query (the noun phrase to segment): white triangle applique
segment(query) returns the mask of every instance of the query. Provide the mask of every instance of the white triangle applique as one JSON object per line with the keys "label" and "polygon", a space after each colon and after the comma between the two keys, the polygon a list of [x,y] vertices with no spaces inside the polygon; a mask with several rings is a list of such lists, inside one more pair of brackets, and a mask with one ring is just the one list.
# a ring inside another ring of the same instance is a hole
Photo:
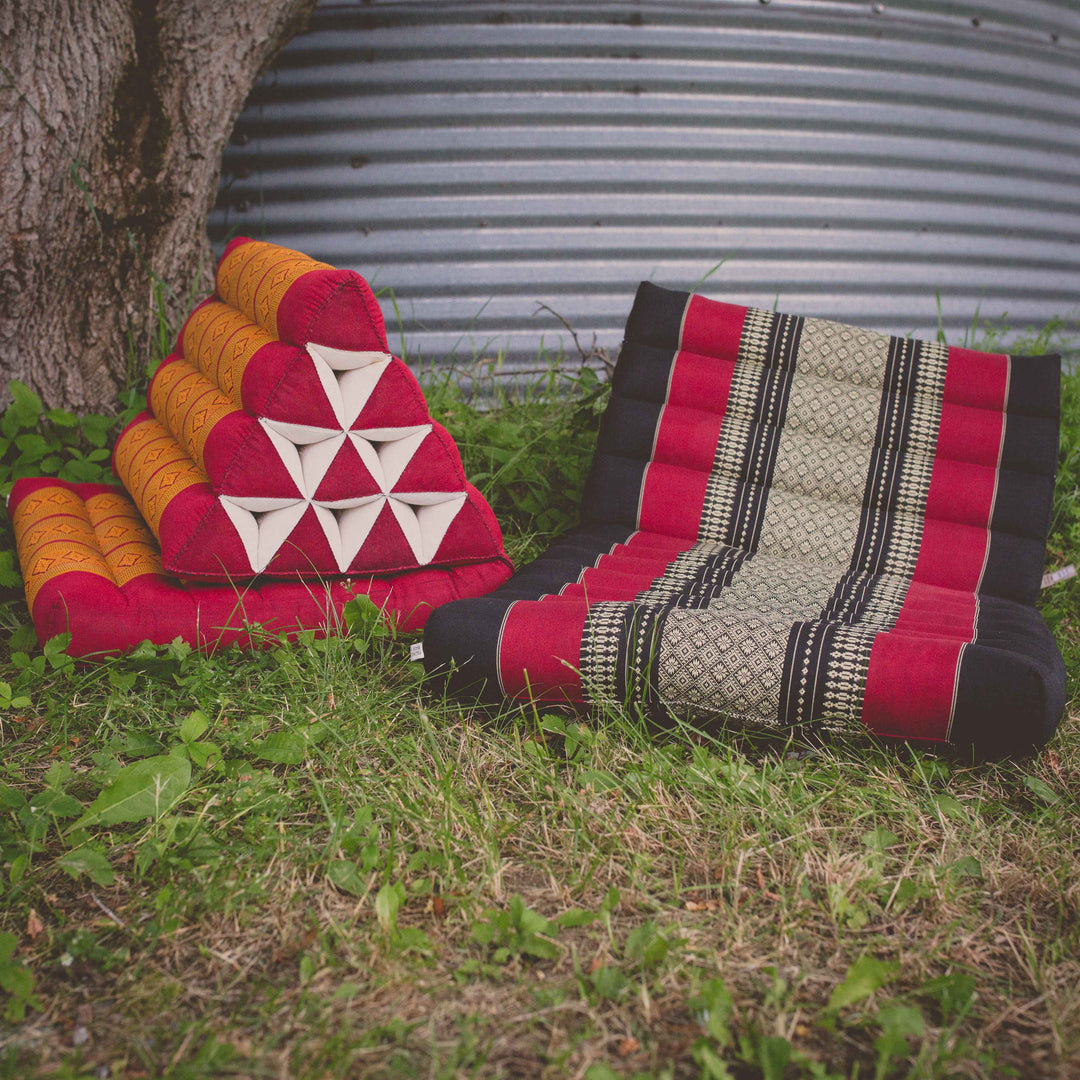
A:
{"label": "white triangle applique", "polygon": [[466,502],[466,493],[418,493],[422,501],[412,502],[416,495],[396,493],[389,497],[390,506],[419,564],[424,566],[433,559],[451,524]]}
{"label": "white triangle applique", "polygon": [[[393,492],[393,488],[432,429],[432,424],[350,430],[394,358],[383,352],[354,352],[311,343],[306,347],[339,428],[330,428],[259,418],[264,431],[302,497],[261,498],[224,495],[218,496],[244,547],[253,571],[260,574],[280,551],[310,505],[341,573],[347,572],[369,536],[383,508],[388,504],[419,565],[432,561],[451,524],[467,500],[466,492]],[[378,493],[331,501],[315,499],[316,492],[346,441],[350,441],[379,489]]]}
{"label": "white triangle applique", "polygon": [[337,349],[309,342],[306,347],[335,416],[344,430],[348,430],[360,414],[382,376],[393,359],[389,354],[381,352],[356,352]]}

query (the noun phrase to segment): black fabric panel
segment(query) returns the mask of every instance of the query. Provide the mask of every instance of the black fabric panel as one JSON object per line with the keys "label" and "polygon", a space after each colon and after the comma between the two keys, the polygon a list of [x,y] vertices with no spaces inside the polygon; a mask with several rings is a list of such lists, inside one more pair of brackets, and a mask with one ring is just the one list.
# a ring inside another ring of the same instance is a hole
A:
{"label": "black fabric panel", "polygon": [[704,607],[713,602],[732,581],[735,575],[749,557],[749,553],[736,548],[726,547],[715,554],[710,556],[696,575],[682,589],[676,602],[676,606],[696,608]]}
{"label": "black fabric panel", "polygon": [[1008,401],[1008,409],[1011,420],[1014,413],[1058,419],[1060,410],[1060,357],[1053,353],[1040,356],[1013,356]]}
{"label": "black fabric panel", "polygon": [[609,524],[577,529],[554,543],[540,558],[573,558],[591,566],[599,555],[608,552],[614,545],[626,542],[634,531],[618,524]]}
{"label": "black fabric panel", "polygon": [[575,581],[580,575],[584,567],[592,564],[573,559],[563,560],[555,558],[543,558],[530,563],[498,590],[498,599],[509,600],[526,599],[535,600],[544,595],[556,594],[569,582]]}
{"label": "black fabric panel", "polygon": [[1033,607],[1013,601],[991,596],[981,596],[979,606],[977,633],[977,642],[984,646],[1013,651],[1042,663],[1058,655],[1056,643],[1041,614]]}
{"label": "black fabric panel", "polygon": [[623,345],[619,355],[612,381],[612,395],[659,403],[666,402],[670,374],[676,353],[671,349],[665,349],[627,340]]}
{"label": "black fabric panel", "polygon": [[1025,415],[1013,415],[1010,407],[1007,418],[1004,444],[1002,448],[1001,459],[1002,468],[1052,477],[1056,473],[1059,437],[1059,422],[1057,418],[1038,417]]}
{"label": "black fabric panel", "polygon": [[663,405],[631,399],[619,396],[612,396],[600,427],[598,442],[598,452],[647,462],[651,459],[656,431]]}
{"label": "black fabric panel", "polygon": [[1045,743],[1053,733],[1064,711],[1066,702],[1066,682],[1064,665],[1049,633],[1045,631],[1045,659],[1038,659],[978,643],[966,647],[961,661],[951,740],[960,748],[981,757],[995,757],[1032,752]]}
{"label": "black fabric panel", "polygon": [[424,656],[423,661],[426,674],[445,678],[448,691],[496,701],[502,697],[498,681],[498,645],[500,628],[511,601],[487,598],[453,601],[434,610],[426,623],[423,639]]}
{"label": "black fabric panel", "polygon": [[1003,532],[992,532],[989,553],[980,592],[1028,604],[1034,604],[1039,595],[1045,557],[1045,545],[1042,540]]}
{"label": "black fabric panel", "polygon": [[639,285],[633,306],[627,321],[625,332],[625,339],[672,350],[678,347],[684,310],[689,296],[687,292],[673,291],[643,280]]}
{"label": "black fabric panel", "polygon": [[621,523],[631,527],[635,526],[643,478],[647,463],[644,461],[598,453],[585,486],[583,498],[582,517],[588,523]]}
{"label": "black fabric panel", "polygon": [[1040,545],[1044,544],[1049,530],[1052,507],[1054,484],[1051,476],[1026,474],[1008,470],[1000,470],[991,525],[992,532],[1003,531],[1037,539]]}
{"label": "black fabric panel", "polygon": [[[849,574],[878,573],[890,552],[893,533],[891,510],[897,496],[902,463],[898,456],[905,444],[910,428],[911,399],[906,390],[916,381],[919,349],[913,343],[893,336],[890,341],[878,412],[875,440],[863,495],[859,528],[849,567]],[[827,608],[839,606],[846,584],[842,577]],[[854,603],[848,605],[856,618],[859,609]]]}
{"label": "black fabric panel", "polygon": [[489,595],[503,600],[538,599],[543,595],[558,593],[566,583],[575,582],[585,568],[594,566],[601,556],[608,553],[614,545],[627,542],[633,531],[621,526],[615,525],[593,530],[578,530],[565,537],[520,570],[507,582]]}

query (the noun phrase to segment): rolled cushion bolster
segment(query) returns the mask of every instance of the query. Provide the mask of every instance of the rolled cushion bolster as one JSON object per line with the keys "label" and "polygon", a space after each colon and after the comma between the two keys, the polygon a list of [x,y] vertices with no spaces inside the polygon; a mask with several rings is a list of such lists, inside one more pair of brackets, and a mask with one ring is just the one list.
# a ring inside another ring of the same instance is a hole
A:
{"label": "rolled cushion bolster", "polygon": [[343,605],[356,596],[367,595],[383,610],[386,623],[407,632],[422,628],[433,608],[452,600],[481,595],[505,582],[511,570],[505,557],[453,568],[423,568],[395,574],[301,582],[257,580],[253,583],[197,584],[174,577],[163,571],[156,543],[129,498],[111,485],[73,484],[46,478],[20,480],[15,484],[9,502],[30,608],[40,642],[67,631],[72,635],[69,654],[80,657],[122,652],[147,639],[161,645],[179,637],[194,645],[214,647],[237,643],[247,648],[274,641],[279,634],[310,630],[326,633],[342,626]]}
{"label": "rolled cushion bolster", "polygon": [[237,238],[228,245],[217,270],[217,293],[224,302],[247,316],[272,336],[288,344],[302,345],[312,340],[339,349],[385,351],[387,347],[382,313],[368,284],[354,271],[336,269],[292,250],[246,238]]}

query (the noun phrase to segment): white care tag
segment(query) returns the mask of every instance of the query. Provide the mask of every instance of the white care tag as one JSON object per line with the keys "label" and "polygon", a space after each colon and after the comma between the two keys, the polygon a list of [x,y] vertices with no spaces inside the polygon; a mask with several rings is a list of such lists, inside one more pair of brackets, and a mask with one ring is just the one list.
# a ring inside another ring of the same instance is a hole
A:
{"label": "white care tag", "polygon": [[1066,566],[1043,575],[1041,583],[1042,590],[1047,588],[1077,575],[1077,571],[1073,563]]}
{"label": "white care tag", "polygon": [[414,662],[423,660],[424,654],[423,644],[420,642],[411,644],[410,649],[410,662]]}

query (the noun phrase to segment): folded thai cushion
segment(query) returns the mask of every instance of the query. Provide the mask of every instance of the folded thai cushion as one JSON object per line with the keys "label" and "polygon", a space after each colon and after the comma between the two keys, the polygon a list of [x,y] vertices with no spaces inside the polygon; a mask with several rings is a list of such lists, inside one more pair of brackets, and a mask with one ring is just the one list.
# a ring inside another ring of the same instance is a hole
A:
{"label": "folded thai cushion", "polygon": [[161,645],[180,637],[193,645],[213,647],[237,643],[248,648],[276,640],[278,634],[310,629],[325,633],[341,628],[343,606],[355,596],[368,595],[382,610],[387,623],[409,632],[421,628],[433,607],[452,599],[482,594],[506,580],[510,572],[508,561],[496,560],[445,568],[419,568],[393,575],[340,577],[320,582],[293,580],[225,584],[195,583],[165,573],[157,545],[131,500],[116,487],[98,484],[72,484],[47,478],[16,481],[9,502],[28,602],[40,642],[64,632],[71,632],[70,656],[85,657],[124,651],[147,639]]}
{"label": "folded thai cushion", "polygon": [[431,416],[415,376],[388,351],[381,313],[367,283],[354,272],[334,269],[275,245],[240,239],[228,246],[217,271],[217,296],[196,308],[181,331],[176,351],[159,367],[148,389],[148,408],[121,433],[114,451],[114,468],[160,543],[163,567],[171,573],[207,580],[393,572],[426,565],[446,566],[503,557],[501,531],[484,498],[466,480],[454,440]]}
{"label": "folded thai cushion", "polygon": [[239,239],[229,245],[218,267],[216,296],[196,307],[148,388],[148,409],[127,425],[114,446],[113,467],[129,495],[104,485],[72,485],[48,479],[19,481],[9,501],[30,606],[40,639],[70,630],[73,656],[121,651],[143,640],[170,641],[178,635],[194,645],[262,640],[247,629],[255,623],[271,632],[333,628],[349,598],[366,593],[403,629],[418,629],[435,606],[455,598],[480,595],[506,580],[511,570],[497,522],[481,494],[467,482],[453,439],[430,415],[418,382],[401,360],[388,353],[381,311],[364,278],[272,244]]}
{"label": "folded thai cushion", "polygon": [[451,673],[454,685],[528,698],[640,709],[656,717],[734,720],[781,731],[802,727],[860,731],[927,742],[957,744],[990,754],[1031,749],[1051,736],[1065,708],[1065,676],[1060,652],[1034,605],[1043,567],[1057,456],[1059,358],[988,354],[718,302],[644,283],[631,313],[582,506],[582,528],[556,545],[489,597],[450,604],[435,613],[424,634],[425,665]]}

